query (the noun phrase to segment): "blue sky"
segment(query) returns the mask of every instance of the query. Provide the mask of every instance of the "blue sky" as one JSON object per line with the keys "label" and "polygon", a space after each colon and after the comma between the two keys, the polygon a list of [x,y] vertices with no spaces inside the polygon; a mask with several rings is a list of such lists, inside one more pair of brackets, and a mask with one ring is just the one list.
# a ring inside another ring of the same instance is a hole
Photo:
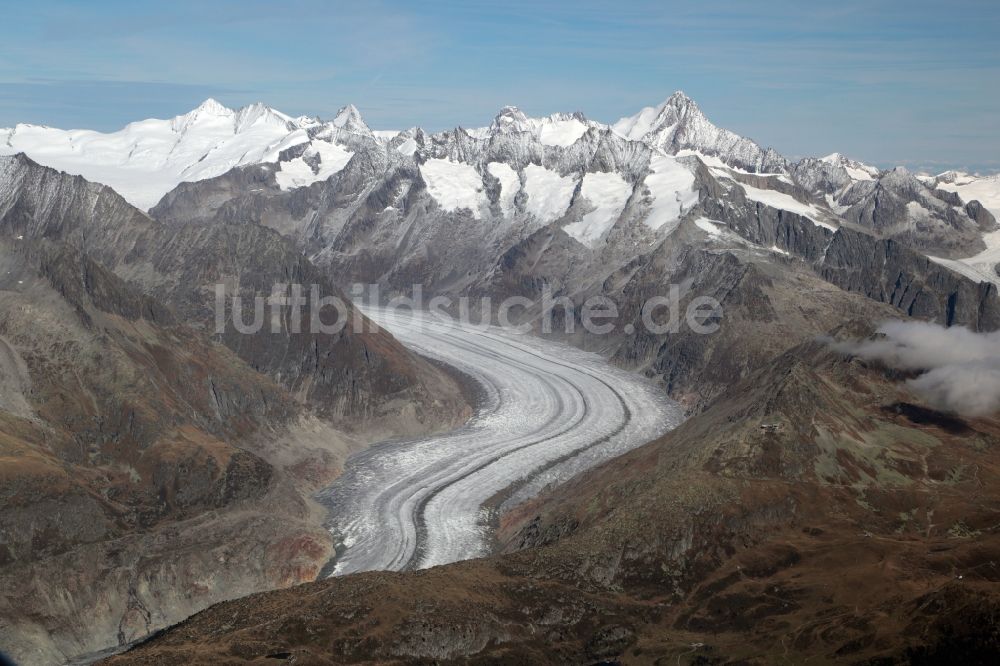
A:
{"label": "blue sky", "polygon": [[210,95],[233,107],[259,100],[291,114],[330,116],[344,103],[353,102],[376,129],[419,125],[431,130],[487,124],[500,106],[515,103],[531,115],[580,110],[596,120],[611,121],[661,101],[678,88],[690,94],[713,121],[794,157],[839,151],[882,166],[897,164],[934,170],[956,167],[1000,171],[1000,1],[959,1],[717,2],[574,1],[562,2],[427,0],[420,2],[185,2],[0,2],[5,29],[0,45],[0,127],[22,122],[112,130],[139,118],[176,116]]}

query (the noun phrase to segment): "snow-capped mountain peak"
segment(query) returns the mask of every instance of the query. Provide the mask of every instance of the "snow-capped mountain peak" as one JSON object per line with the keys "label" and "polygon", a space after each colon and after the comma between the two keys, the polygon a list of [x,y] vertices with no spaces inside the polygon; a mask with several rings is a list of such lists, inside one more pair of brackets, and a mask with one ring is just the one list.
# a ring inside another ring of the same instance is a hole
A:
{"label": "snow-capped mountain peak", "polygon": [[537,141],[543,145],[567,147],[583,136],[590,127],[601,125],[588,120],[581,112],[567,113],[556,113],[540,118],[529,117],[516,106],[505,106],[496,115],[490,126],[466,131],[469,136],[481,139],[494,135],[521,132],[530,134]]}
{"label": "snow-capped mountain peak", "polygon": [[352,104],[348,104],[340,109],[335,118],[330,122],[334,127],[349,132],[361,134],[371,134],[372,131],[363,119],[358,109]]}
{"label": "snow-capped mountain peak", "polygon": [[226,107],[216,100],[212,98],[208,98],[197,107],[189,112],[177,116],[172,119],[172,129],[176,132],[184,132],[189,128],[196,124],[208,122],[217,122],[221,119],[230,119],[236,114],[233,110]]}
{"label": "snow-capped mountain peak", "polygon": [[513,131],[517,132],[530,131],[529,119],[520,109],[515,106],[505,106],[498,112],[489,128],[491,132],[502,132]]}
{"label": "snow-capped mountain peak", "polygon": [[233,110],[210,98],[188,112],[169,119],[150,119],[134,122],[115,132],[105,133],[88,130],[65,130],[36,126],[19,126],[13,130],[0,131],[0,154],[26,153],[41,164],[63,170],[112,187],[134,205],[146,209],[155,205],[164,194],[182,182],[215,177],[236,166],[275,160],[282,149],[308,140],[302,124],[286,115],[260,103]]}
{"label": "snow-capped mountain peak", "polygon": [[623,118],[612,125],[613,131],[627,138],[634,140],[641,140],[648,135],[668,130],[685,119],[692,118],[695,122],[702,121],[707,122],[696,103],[681,91],[676,91],[671,96],[655,107],[645,107],[633,116]]}
{"label": "snow-capped mountain peak", "polygon": [[677,91],[657,107],[645,107],[635,115],[623,118],[612,125],[612,130],[625,138],[646,143],[669,154],[676,154],[680,151],[687,150],[718,158],[731,167],[754,172],[773,173],[783,173],[788,169],[784,158],[771,149],[764,149],[751,140],[716,126],[709,121],[695,102],[681,91]]}
{"label": "snow-capped mountain peak", "polygon": [[213,98],[208,98],[192,111],[185,115],[197,114],[195,115],[232,115],[233,111]]}
{"label": "snow-capped mountain peak", "polygon": [[852,180],[870,180],[878,177],[880,170],[876,167],[871,166],[859,161],[850,159],[838,152],[835,152],[818,159],[822,162],[835,166],[844,168],[847,173]]}
{"label": "snow-capped mountain peak", "polygon": [[299,122],[289,116],[259,102],[240,108],[235,114],[235,121],[234,132],[239,133],[255,125],[265,123],[284,127],[291,130],[301,126]]}

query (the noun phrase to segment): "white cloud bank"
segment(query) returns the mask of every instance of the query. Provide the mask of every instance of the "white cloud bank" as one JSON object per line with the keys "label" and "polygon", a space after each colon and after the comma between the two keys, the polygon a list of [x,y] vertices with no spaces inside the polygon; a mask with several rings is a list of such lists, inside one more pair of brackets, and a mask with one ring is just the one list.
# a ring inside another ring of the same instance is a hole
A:
{"label": "white cloud bank", "polygon": [[959,327],[948,328],[931,323],[892,321],[882,325],[878,330],[883,337],[871,340],[832,343],[833,348],[840,352],[871,360],[878,360],[894,368],[913,371],[925,371],[920,376],[907,382],[907,386],[935,408],[973,417],[988,415],[1000,411],[1000,332],[978,333]]}

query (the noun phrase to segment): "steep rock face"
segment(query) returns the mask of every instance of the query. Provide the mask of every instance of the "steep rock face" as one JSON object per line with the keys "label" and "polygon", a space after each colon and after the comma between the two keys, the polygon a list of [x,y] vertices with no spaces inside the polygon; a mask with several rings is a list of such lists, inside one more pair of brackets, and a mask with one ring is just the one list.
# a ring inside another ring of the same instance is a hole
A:
{"label": "steep rock face", "polygon": [[809,191],[824,194],[835,195],[856,182],[868,181],[878,177],[880,173],[878,169],[846,157],[838,153],[821,158],[805,158],[795,163],[790,165],[790,172],[796,182]]}
{"label": "steep rock face", "polygon": [[809,192],[825,198],[835,213],[846,220],[872,231],[879,236],[900,241],[918,250],[945,257],[966,257],[976,254],[985,248],[981,234],[993,230],[995,223],[988,211],[977,201],[964,202],[955,192],[936,188],[937,182],[917,177],[901,167],[883,172],[835,153],[822,159],[806,158],[792,165],[791,173],[796,183]]}
{"label": "steep rock face", "polygon": [[[255,316],[255,299],[290,294],[292,284],[299,284],[307,297],[315,284],[319,296],[340,298],[344,319],[353,323],[335,334],[312,333],[310,310],[306,306],[294,323],[291,308],[280,309],[281,325],[271,326],[269,307],[258,331],[238,333],[230,306],[219,338],[255,369],[269,374],[347,428],[363,429],[384,418],[386,427],[431,427],[430,415],[440,410],[454,414],[463,413],[463,401],[452,382],[422,360],[409,353],[385,331],[375,331],[325,275],[302,256],[295,245],[272,230],[251,224],[164,226],[131,207],[108,188],[34,164],[22,156],[0,159],[0,190],[6,203],[0,210],[0,229],[14,237],[58,239],[79,248],[147,292],[175,306],[186,322],[197,324],[210,334],[217,327],[215,285],[225,284],[228,304],[235,295],[243,300],[242,322],[251,324]],[[337,319],[326,312],[327,325]],[[362,323],[355,336],[353,322]]]}
{"label": "steep rock face", "polygon": [[824,278],[846,290],[860,292],[873,299],[892,304],[909,315],[935,321],[947,325],[962,325],[981,331],[996,330],[1000,325],[1000,303],[996,285],[984,282],[976,283],[927,259],[894,240],[876,239],[868,235],[841,229],[834,237],[817,269]]}
{"label": "steep rock face", "polygon": [[[0,454],[5,462],[0,477],[0,581],[7,593],[0,604],[0,643],[21,663],[60,663],[69,657],[133,640],[232,594],[267,589],[305,579],[321,566],[330,541],[311,521],[308,507],[287,478],[247,443],[265,428],[277,433],[288,427],[301,409],[288,393],[268,378],[251,370],[229,350],[176,323],[175,314],[71,247],[51,241],[1,238],[0,243],[0,332],[6,364],[18,369],[20,381],[5,391],[0,419]],[[228,539],[233,545],[286,540],[303,546],[289,549],[294,566],[250,550],[232,552],[225,574],[213,580],[212,550]],[[177,542],[173,535],[187,526],[193,531]],[[258,530],[250,539],[243,535],[256,521]]]}
{"label": "steep rock face", "polygon": [[[990,452],[1000,441],[1000,426],[994,418],[965,422],[917,405],[890,371],[830,352],[823,342],[810,342],[786,353],[725,392],[714,405],[667,436],[604,465],[505,517],[508,554],[407,574],[363,574],[225,603],[185,622],[110,663],[205,663],[230,659],[250,660],[280,654],[311,663],[340,663],[365,660],[418,660],[682,663],[686,660],[769,662],[785,659],[901,663],[948,654],[970,661],[987,660],[1000,643],[992,618],[999,609],[995,578],[998,467]],[[843,338],[871,333],[864,324],[833,332]]]}
{"label": "steep rock face", "polygon": [[967,211],[928,187],[904,169],[898,168],[886,173],[876,180],[856,182],[840,195],[838,203],[847,208],[841,214],[848,220],[874,231],[879,235],[899,240],[917,249],[948,256],[969,256],[985,249],[979,224]]}
{"label": "steep rock face", "polygon": [[986,232],[995,230],[997,227],[997,221],[994,215],[982,204],[977,200],[971,200],[965,206],[965,210],[969,217],[976,222],[981,230]]}
{"label": "steep rock face", "polygon": [[[189,321],[199,322],[252,367],[275,378],[323,414],[350,430],[362,430],[375,426],[384,430],[434,428],[437,415],[462,413],[463,400],[451,380],[401,346],[389,333],[370,324],[327,277],[273,230],[254,225],[194,225],[165,229],[158,235],[156,249],[128,275],[165,295]],[[256,299],[294,298],[293,285],[301,286],[300,297],[306,301],[298,313],[289,306],[276,310]],[[224,326],[220,331],[215,285],[225,285]],[[337,306],[319,310],[311,306],[317,298],[338,299]],[[245,327],[259,321],[261,329],[247,334]],[[330,327],[339,322],[344,325],[334,332],[313,325]],[[238,312],[233,297],[241,298]]]}
{"label": "steep rock face", "polygon": [[978,330],[993,330],[1000,326],[1000,305],[996,285],[986,282],[977,282],[933,261],[901,241],[880,238],[844,225],[834,230],[819,226],[803,216],[765,206],[740,204],[738,196],[726,200],[715,197],[706,199],[702,206],[708,218],[724,222],[742,238],[762,247],[774,247],[800,258],[813,267],[818,275],[832,284],[847,291],[860,293],[873,300],[892,305],[908,315],[931,320],[947,325],[963,325]]}
{"label": "steep rock face", "polygon": [[22,154],[9,157],[0,156],[0,234],[13,237],[46,238],[68,242],[107,265],[113,266],[127,257],[140,239],[140,234],[154,224],[147,216],[131,206],[110,187],[90,182],[79,176],[71,176],[39,165]]}
{"label": "steep rock face", "polygon": [[[232,294],[244,297],[243,323],[254,319],[253,298],[272,296],[274,284],[315,284],[323,296],[343,296],[291,243],[268,228],[250,225],[166,227],[129,206],[108,188],[16,158],[0,158],[0,403],[0,501],[0,583],[9,593],[0,604],[0,643],[23,664],[49,664],[131,642],[220,600],[313,579],[332,554],[332,538],[322,526],[322,512],[306,497],[335,477],[351,449],[393,434],[445,427],[469,415],[456,382],[362,320],[359,332],[310,333],[310,312],[304,308],[298,320],[285,308],[272,327],[270,313],[257,334],[238,334],[231,316],[216,336],[213,285],[224,281]],[[346,303],[346,318],[357,315]]]}

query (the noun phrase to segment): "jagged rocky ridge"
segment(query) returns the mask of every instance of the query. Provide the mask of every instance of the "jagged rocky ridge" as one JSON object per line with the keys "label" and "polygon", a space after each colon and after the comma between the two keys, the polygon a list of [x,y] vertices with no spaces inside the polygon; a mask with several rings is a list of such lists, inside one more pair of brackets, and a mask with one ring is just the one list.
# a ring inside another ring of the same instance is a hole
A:
{"label": "jagged rocky ridge", "polygon": [[[210,99],[190,113],[168,120],[133,123],[118,133],[72,132],[22,125],[0,132],[0,153],[23,151],[52,165],[113,186],[145,209],[177,184],[202,182],[236,168],[267,163],[274,172],[273,185],[286,191],[325,181],[347,169],[357,194],[362,182],[404,185],[395,172],[412,157],[433,198],[445,212],[469,210],[478,220],[488,208],[496,219],[530,215],[536,224],[547,224],[566,215],[573,200],[587,201],[597,209],[585,223],[570,227],[573,236],[588,246],[599,241],[632,193],[641,197],[644,185],[660,199],[685,191],[679,176],[665,176],[642,183],[642,170],[657,172],[642,155],[643,148],[658,155],[697,155],[712,168],[776,175],[760,183],[793,182],[813,204],[886,237],[900,239],[924,251],[947,258],[968,257],[984,250],[981,233],[995,226],[990,211],[996,188],[965,188],[956,202],[956,188],[944,189],[899,170],[884,172],[838,154],[794,163],[744,137],[713,125],[690,98],[678,92],[656,107],[650,107],[609,126],[589,120],[580,113],[530,118],[514,107],[503,108],[490,126],[431,134],[417,128],[400,132],[371,130],[355,107],[348,105],[331,121],[289,116],[259,104],[233,111]],[[595,174],[588,186],[577,189],[586,173]],[[666,218],[663,213],[652,216],[658,228]],[[974,204],[973,192],[991,202]],[[401,190],[385,198],[384,211]],[[607,140],[605,132],[626,143]],[[546,169],[523,172],[530,165]]]}
{"label": "jagged rocky ridge", "polygon": [[[591,123],[570,145],[547,145],[539,139],[538,124],[508,107],[484,130],[456,130],[429,137],[418,130],[395,137],[387,144],[365,133],[317,130],[355,152],[342,170],[323,181],[286,192],[277,182],[274,164],[245,167],[203,182],[182,184],[150,212],[168,225],[261,224],[279,230],[342,282],[379,283],[388,296],[420,283],[425,293],[499,298],[516,295],[539,301],[546,289],[579,305],[596,294],[610,297],[631,316],[618,319],[640,330],[640,299],[697,275],[696,266],[725,266],[711,256],[729,253],[740,271],[793,263],[835,286],[893,306],[910,315],[987,331],[1000,324],[995,283],[972,280],[920,252],[932,238],[946,238],[940,244],[982,244],[982,223],[948,205],[932,225],[913,229],[907,223],[881,228],[886,210],[910,209],[900,201],[911,195],[933,208],[945,195],[899,170],[882,173],[837,155],[789,166],[783,174],[752,173],[701,153],[670,156],[644,143]],[[694,383],[712,363],[704,352],[705,339],[692,336],[683,358],[704,360],[676,365],[677,346],[622,332],[592,341],[579,336],[574,340],[667,379],[672,394],[702,405],[732,378],[720,366],[718,385]],[[854,197],[857,219],[847,219],[827,198],[831,191]],[[723,269],[717,283],[702,279],[688,297],[722,291]],[[819,321],[831,326],[836,322],[823,318],[798,329],[796,336],[819,333]],[[537,308],[525,317],[539,321]],[[761,313],[760,322],[775,315]]]}

